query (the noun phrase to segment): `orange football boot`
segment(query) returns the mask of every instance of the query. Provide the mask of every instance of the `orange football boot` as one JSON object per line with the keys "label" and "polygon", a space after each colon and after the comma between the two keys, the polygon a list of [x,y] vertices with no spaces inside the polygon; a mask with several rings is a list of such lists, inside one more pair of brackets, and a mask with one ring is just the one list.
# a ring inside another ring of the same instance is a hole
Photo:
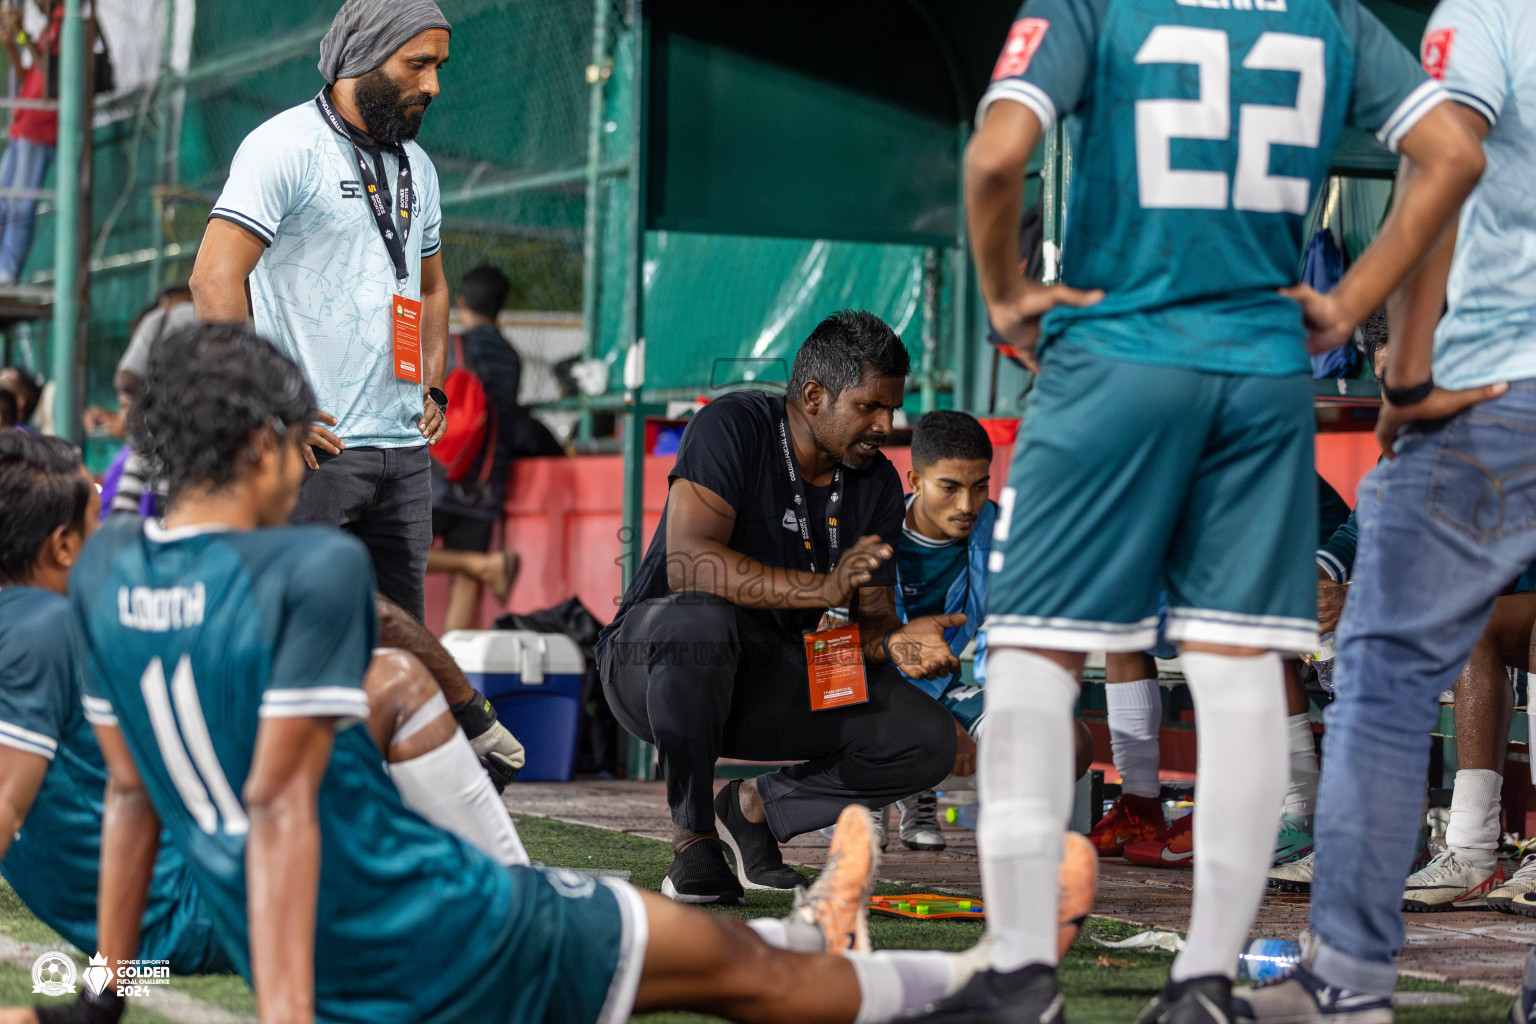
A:
{"label": "orange football boot", "polygon": [[1178,819],[1168,830],[1166,839],[1160,840],[1149,840],[1130,844],[1125,847],[1123,855],[1127,861],[1146,866],[1188,868],[1193,866],[1193,811]]}
{"label": "orange football boot", "polygon": [[1111,807],[1109,811],[1086,835],[1101,857],[1122,856],[1126,845],[1146,841],[1161,841],[1167,838],[1168,832],[1161,803],[1157,798],[1128,795],[1122,795]]}

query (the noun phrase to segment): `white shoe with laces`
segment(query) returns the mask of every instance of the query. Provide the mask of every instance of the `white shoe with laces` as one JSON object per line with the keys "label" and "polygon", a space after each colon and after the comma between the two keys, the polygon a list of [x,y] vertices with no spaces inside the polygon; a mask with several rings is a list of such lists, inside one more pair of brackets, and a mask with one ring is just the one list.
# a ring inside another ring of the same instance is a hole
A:
{"label": "white shoe with laces", "polygon": [[1406,912],[1431,912],[1451,910],[1471,902],[1481,900],[1505,882],[1505,877],[1496,856],[1458,847],[1447,847],[1445,851],[1434,857],[1424,868],[1407,877],[1401,908]]}
{"label": "white shoe with laces", "polygon": [[1536,849],[1525,854],[1518,869],[1501,885],[1489,892],[1486,897],[1486,902],[1491,909],[1506,913],[1520,913],[1515,904],[1516,898],[1536,896]]}

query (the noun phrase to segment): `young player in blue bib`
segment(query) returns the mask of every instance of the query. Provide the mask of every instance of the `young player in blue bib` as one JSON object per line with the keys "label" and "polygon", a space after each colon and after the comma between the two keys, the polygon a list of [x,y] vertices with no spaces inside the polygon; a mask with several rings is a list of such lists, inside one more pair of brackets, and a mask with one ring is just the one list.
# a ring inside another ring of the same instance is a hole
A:
{"label": "young player in blue bib", "polygon": [[337,530],[283,527],[304,470],[298,440],[315,402],[297,367],[266,342],[232,325],[205,325],[158,346],[130,431],[170,489],[169,511],[163,523],[106,526],[86,549],[72,579],[72,605],[86,656],[86,715],[94,724],[112,778],[103,853],[114,869],[103,885],[101,943],[108,958],[131,957],[138,944],[138,907],[160,829],[188,860],[237,966],[253,985],[260,1017],[294,1022],[580,1024],[625,1020],[632,1009],[690,1008],[746,1021],[880,1022],[943,997],[969,979],[969,961],[939,952],[870,953],[863,912],[878,859],[871,817],[858,806],[843,813],[828,867],[788,919],[743,923],[711,916],[621,884],[569,872],[504,866],[408,809],[384,768],[380,747],[362,722],[371,710],[361,685],[373,638],[372,573],[362,544]]}
{"label": "young player in blue bib", "polygon": [[[1224,1022],[1238,952],[1263,892],[1287,777],[1282,652],[1308,652],[1316,641],[1312,397],[1306,352],[1340,345],[1430,247],[1482,170],[1476,143],[1403,47],[1355,0],[1028,0],[1013,27],[982,104],[965,163],[967,223],[992,326],[1039,371],[998,517],[988,609],[988,721],[978,763],[984,804],[978,842],[993,945],[990,968],[935,1012],[937,1020],[1057,1022],[1062,1016],[1048,916],[1041,911],[1070,809],[1071,721],[1085,651],[1143,651],[1154,642],[1158,591],[1167,587],[1169,638],[1179,643],[1199,727],[1194,904],[1188,939],[1164,991],[1142,1014],[1145,1021]],[[1377,240],[1327,296],[1297,286],[1305,219],[1344,125],[1364,127],[1414,165]],[[1073,159],[1060,284],[1047,287],[1020,277],[1018,243],[1024,174],[1033,151],[1060,118],[1068,123]]]}
{"label": "young player in blue bib", "polygon": [[[942,410],[925,414],[914,427],[908,483],[911,488],[897,556],[896,607],[903,621],[926,615],[964,614],[963,624],[945,629],[945,637],[957,660],[975,640],[974,669],[975,685],[964,682],[959,671],[931,679],[906,678],[948,709],[965,736],[956,764],[974,768],[974,743],[984,723],[984,694],[979,683],[984,677],[986,643],[980,627],[985,614],[988,577],[987,566],[997,507],[988,497],[993,446],[977,419],[959,411]],[[928,790],[897,802],[899,839],[911,849],[943,850],[946,845],[936,816],[936,792]]]}
{"label": "young player in blue bib", "polygon": [[[6,525],[0,533],[0,871],[33,913],[82,951],[97,949],[97,897],[103,800],[108,774],[95,738],[81,712],[79,680],[66,591],[68,574],[96,523],[99,499],[74,448],[61,439],[17,431],[0,431],[0,506],[6,510]],[[214,938],[212,922],[201,905],[188,863],[169,846],[155,860],[142,919],[142,957],[168,961],[174,973],[214,973],[233,970]]]}

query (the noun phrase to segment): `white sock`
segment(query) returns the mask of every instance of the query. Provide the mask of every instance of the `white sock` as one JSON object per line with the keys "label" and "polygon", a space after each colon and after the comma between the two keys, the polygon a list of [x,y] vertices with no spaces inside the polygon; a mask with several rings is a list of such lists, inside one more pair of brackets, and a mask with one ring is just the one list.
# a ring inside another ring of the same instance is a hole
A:
{"label": "white sock", "polygon": [[786,926],[782,919],[770,917],[761,917],[747,920],[747,925],[751,928],[769,945],[779,949],[789,949],[790,945]]}
{"label": "white sock", "polygon": [[477,846],[504,865],[531,863],[505,807],[464,734],[456,728],[452,735],[439,746],[418,757],[388,765],[389,772],[405,804],[430,822]]}
{"label": "white sock", "polygon": [[1456,772],[1449,821],[1445,839],[1448,846],[1464,851],[1476,851],[1484,856],[1473,858],[1490,864],[1495,857],[1500,835],[1500,822],[1502,775],[1496,771],[1484,769],[1467,769]]}
{"label": "white sock", "polygon": [[861,989],[861,1003],[854,1024],[881,1024],[938,1001],[954,991],[956,957],[952,954],[934,951],[883,950],[869,954],[849,953],[846,957],[854,968]]}
{"label": "white sock", "polygon": [[1194,701],[1198,757],[1194,830],[1194,891],[1192,916],[1185,948],[1176,959],[1170,975],[1175,982],[1206,975],[1233,976],[1249,928],[1265,892],[1287,780],[1284,676],[1281,659],[1274,652],[1247,658],[1192,651],[1180,656]]}
{"label": "white sock", "polygon": [[1311,815],[1315,810],[1319,780],[1319,769],[1310,718],[1305,712],[1287,718],[1287,729],[1290,772],[1290,783],[1286,793],[1282,814]]}
{"label": "white sock", "polygon": [[981,812],[977,840],[989,931],[994,939],[990,962],[997,970],[1012,971],[1031,963],[1057,963],[1057,908],[1058,874],[1065,827],[1074,804],[1075,745],[1073,714],[1079,682],[1055,662],[1017,648],[995,647],[989,653],[987,697],[989,723],[979,748],[978,771]]}
{"label": "white sock", "polygon": [[1107,684],[1105,688],[1113,761],[1122,779],[1122,793],[1129,795],[1156,798],[1159,794],[1159,731],[1163,710],[1160,688],[1155,678]]}

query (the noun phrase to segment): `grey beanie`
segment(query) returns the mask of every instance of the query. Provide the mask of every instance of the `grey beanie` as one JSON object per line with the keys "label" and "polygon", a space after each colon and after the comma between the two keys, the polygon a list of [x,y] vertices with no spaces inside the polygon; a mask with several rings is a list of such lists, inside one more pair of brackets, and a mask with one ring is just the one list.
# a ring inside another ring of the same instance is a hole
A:
{"label": "grey beanie", "polygon": [[321,42],[318,68],[327,81],[333,84],[339,79],[356,77],[378,68],[401,46],[422,32],[435,28],[451,31],[451,26],[433,0],[345,0]]}

